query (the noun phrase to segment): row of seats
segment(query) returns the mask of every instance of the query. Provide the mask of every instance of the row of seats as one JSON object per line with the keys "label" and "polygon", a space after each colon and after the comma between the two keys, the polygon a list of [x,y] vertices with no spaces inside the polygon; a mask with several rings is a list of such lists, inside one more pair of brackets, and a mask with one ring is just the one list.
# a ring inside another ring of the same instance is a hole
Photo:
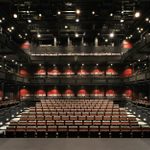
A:
{"label": "row of seats", "polygon": [[82,126],[84,125],[76,126],[72,126],[68,125],[64,126],[55,126],[57,125],[51,126],[46,126],[42,125],[44,126],[11,126],[8,128],[7,129],[6,133],[6,137],[126,137],[150,137],[150,129],[149,127],[133,126],[98,126],[94,125],[90,126]]}
{"label": "row of seats", "polygon": [[[81,137],[82,137],[82,133],[86,137],[95,135],[97,137],[111,137],[113,133],[117,134],[117,137],[126,137],[126,132],[129,137],[133,137],[132,133],[136,131],[139,137],[148,137],[149,127],[144,127],[139,125],[137,120],[135,116],[127,114],[125,108],[120,108],[118,104],[114,104],[113,101],[107,100],[84,100],[78,101],[74,100],[68,101],[70,100],[61,100],[42,100],[36,103],[35,107],[31,107],[26,111],[21,113],[21,118],[16,121],[11,121],[10,124],[6,130],[6,136],[11,136],[15,137],[19,136],[24,137],[42,137],[57,137],[55,136],[62,137],[70,137],[75,135]],[[82,108],[81,106],[85,106],[86,103],[86,108]]]}

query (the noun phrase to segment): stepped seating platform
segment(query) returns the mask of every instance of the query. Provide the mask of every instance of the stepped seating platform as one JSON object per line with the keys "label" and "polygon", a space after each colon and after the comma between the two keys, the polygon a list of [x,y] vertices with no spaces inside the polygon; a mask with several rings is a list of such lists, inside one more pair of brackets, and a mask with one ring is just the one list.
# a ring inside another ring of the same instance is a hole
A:
{"label": "stepped seating platform", "polygon": [[150,126],[145,126],[139,125],[139,124],[135,116],[127,114],[126,108],[120,108],[118,104],[114,104],[113,100],[92,100],[88,99],[82,100],[69,100],[49,99],[47,100],[42,100],[36,103],[35,107],[31,107],[26,111],[21,113],[21,117],[16,121],[11,121],[9,125],[6,130],[5,135],[7,137],[87,137],[116,138],[124,138],[131,137],[135,138],[150,137]]}

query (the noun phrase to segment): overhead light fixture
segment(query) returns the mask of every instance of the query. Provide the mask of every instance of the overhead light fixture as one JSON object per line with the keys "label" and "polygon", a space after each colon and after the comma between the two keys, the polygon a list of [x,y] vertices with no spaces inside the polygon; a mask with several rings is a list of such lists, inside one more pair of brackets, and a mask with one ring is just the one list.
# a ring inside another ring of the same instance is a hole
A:
{"label": "overhead light fixture", "polygon": [[42,14],[40,12],[39,17],[42,17]]}
{"label": "overhead light fixture", "polygon": [[138,59],[138,63],[139,62],[142,60]]}
{"label": "overhead light fixture", "polygon": [[97,67],[99,64],[96,64]]}
{"label": "overhead light fixture", "polygon": [[70,66],[70,64],[67,65]]}
{"label": "overhead light fixture", "polygon": [[136,12],[135,12],[134,16],[135,18],[139,18],[141,15],[142,14],[138,11]]}
{"label": "overhead light fixture", "polygon": [[2,17],[2,20],[5,20],[5,17]]}
{"label": "overhead light fixture", "polygon": [[37,36],[39,38],[41,38],[41,34],[38,33]]}
{"label": "overhead light fixture", "polygon": [[61,12],[59,11],[56,13],[59,15],[61,15]]}
{"label": "overhead light fixture", "polygon": [[16,18],[19,16],[17,14],[13,14],[13,18],[17,19]]}
{"label": "overhead light fixture", "polygon": [[108,39],[105,39],[105,42],[108,42]]}
{"label": "overhead light fixture", "polygon": [[25,33],[25,37],[26,36],[29,34]]}
{"label": "overhead light fixture", "polygon": [[78,18],[74,21],[79,22],[79,19]]}
{"label": "overhead light fixture", "polygon": [[149,20],[149,18],[146,18],[145,21],[148,22]]}
{"label": "overhead light fixture", "polygon": [[2,23],[2,20],[0,18],[0,23]]}
{"label": "overhead light fixture", "polygon": [[6,55],[2,57],[5,59],[8,57]]}
{"label": "overhead light fixture", "polygon": [[67,27],[69,26],[65,25],[65,29],[69,28]]}
{"label": "overhead light fixture", "polygon": [[92,11],[93,16],[95,13],[95,11]]}
{"label": "overhead light fixture", "polygon": [[30,19],[28,19],[28,23],[31,23],[33,21]]}
{"label": "overhead light fixture", "polygon": [[22,65],[24,64],[20,64],[20,67],[24,66]]}
{"label": "overhead light fixture", "polygon": [[7,28],[8,31],[11,32],[12,32],[11,28]]}
{"label": "overhead light fixture", "polygon": [[113,15],[113,13],[110,13],[111,18]]}
{"label": "overhead light fixture", "polygon": [[21,34],[17,35],[21,38],[22,38],[22,35]]}
{"label": "overhead light fixture", "polygon": [[78,16],[81,12],[78,8],[76,11],[76,14],[78,14]]}
{"label": "overhead light fixture", "polygon": [[123,23],[124,21],[124,19],[121,19],[120,22]]}
{"label": "overhead light fixture", "polygon": [[84,66],[84,64],[81,65]]}
{"label": "overhead light fixture", "polygon": [[109,37],[112,38],[114,37],[114,33],[113,32],[109,34]]}
{"label": "overhead light fixture", "polygon": [[14,62],[14,60],[11,61]]}
{"label": "overhead light fixture", "polygon": [[78,33],[75,33],[75,36],[76,38],[80,36],[79,35]]}
{"label": "overhead light fixture", "polygon": [[14,30],[15,29],[13,25],[11,28],[11,30]]}

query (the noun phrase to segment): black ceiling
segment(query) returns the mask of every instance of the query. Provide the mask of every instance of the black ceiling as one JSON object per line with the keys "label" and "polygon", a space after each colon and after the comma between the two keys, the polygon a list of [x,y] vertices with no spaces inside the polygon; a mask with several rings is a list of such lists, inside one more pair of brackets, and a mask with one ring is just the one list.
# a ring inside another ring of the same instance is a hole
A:
{"label": "black ceiling", "polygon": [[[150,0],[85,0],[87,1],[81,0],[6,0],[0,0],[0,18],[2,21],[1,26],[3,27],[3,31],[8,32],[16,42],[22,41],[27,39],[34,42],[40,41],[42,43],[51,43],[56,36],[58,44],[64,43],[67,41],[67,37],[70,37],[73,42],[74,39],[79,39],[80,42],[82,36],[86,42],[90,43],[94,42],[94,38],[97,37],[102,45],[105,43],[107,38],[109,42],[113,42],[117,44],[121,43],[123,39],[127,38],[131,38],[130,40],[134,42],[140,38],[141,34],[148,30],[149,33],[149,24],[144,20],[149,16]],[[140,11],[142,17],[136,18],[133,16],[136,11]],[[109,39],[109,35],[112,31],[115,35],[115,39]],[[136,31],[138,27],[143,29],[140,34]],[[80,14],[76,14],[76,10],[80,10]],[[12,17],[15,14],[17,14],[17,18]],[[79,37],[75,37],[76,33],[77,33]],[[41,37],[36,37],[39,33]],[[79,22],[76,22],[76,19],[79,19]],[[5,20],[1,19],[5,16]],[[14,29],[10,29],[13,25]],[[9,28],[11,31],[10,33]]]}

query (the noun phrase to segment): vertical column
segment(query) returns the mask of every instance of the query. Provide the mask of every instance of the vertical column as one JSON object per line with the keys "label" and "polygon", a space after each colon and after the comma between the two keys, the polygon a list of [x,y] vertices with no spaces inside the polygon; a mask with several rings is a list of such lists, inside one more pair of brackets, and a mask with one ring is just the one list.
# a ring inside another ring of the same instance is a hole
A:
{"label": "vertical column", "polygon": [[73,45],[71,43],[70,37],[68,37],[68,46],[69,46]]}
{"label": "vertical column", "polygon": [[98,38],[96,36],[95,40],[94,44],[95,42],[95,47],[98,47]]}
{"label": "vertical column", "polygon": [[58,38],[54,37],[54,45],[56,48],[57,44],[57,39]]}
{"label": "vertical column", "polygon": [[81,44],[84,45],[84,37],[82,37],[82,39]]}

